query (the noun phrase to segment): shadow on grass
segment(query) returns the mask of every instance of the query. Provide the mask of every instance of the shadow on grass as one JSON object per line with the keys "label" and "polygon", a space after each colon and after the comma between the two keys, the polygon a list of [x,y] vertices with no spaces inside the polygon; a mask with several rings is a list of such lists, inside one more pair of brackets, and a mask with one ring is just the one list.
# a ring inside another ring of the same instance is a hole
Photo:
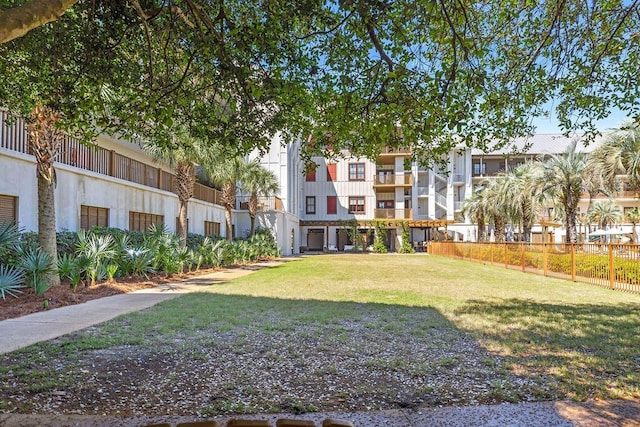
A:
{"label": "shadow on grass", "polygon": [[488,404],[517,400],[521,392],[506,386],[518,382],[468,334],[458,329],[435,309],[388,304],[282,299],[193,292],[141,312],[129,314],[85,330],[0,357],[0,382],[7,385],[0,390],[0,401],[17,412],[46,412],[53,398],[58,411],[82,411],[84,407],[99,408],[100,413],[134,413],[154,408],[169,414],[227,414],[273,412],[347,411],[445,405]]}
{"label": "shadow on grass", "polygon": [[509,299],[496,301],[473,300],[455,310],[454,314],[465,328],[481,338],[488,348],[505,357],[514,373],[531,377],[541,376],[558,396],[566,396],[575,399],[640,397],[640,307],[636,304],[601,305],[587,304],[565,304],[543,303],[521,299]]}

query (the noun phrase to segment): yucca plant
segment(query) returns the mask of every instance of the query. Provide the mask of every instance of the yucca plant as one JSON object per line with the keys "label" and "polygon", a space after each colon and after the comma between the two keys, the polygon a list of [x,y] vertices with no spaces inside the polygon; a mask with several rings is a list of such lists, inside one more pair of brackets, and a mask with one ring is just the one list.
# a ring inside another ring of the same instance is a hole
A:
{"label": "yucca plant", "polygon": [[112,246],[114,241],[110,235],[97,235],[89,234],[80,238],[79,249],[79,254],[89,260],[89,264],[86,269],[86,274],[92,286],[99,280],[103,279],[107,276],[106,267],[107,262],[115,255],[115,250]]}
{"label": "yucca plant", "polygon": [[154,263],[155,257],[153,253],[148,248],[130,248],[126,250],[126,257],[121,267],[124,275],[136,275],[148,278],[148,274],[152,274],[155,273]]}
{"label": "yucca plant", "polygon": [[49,288],[50,284],[46,277],[53,272],[51,256],[43,251],[39,248],[33,249],[30,248],[25,250],[19,250],[19,259],[20,267],[26,272],[26,281],[27,285],[33,288],[36,296],[41,297]]}
{"label": "yucca plant", "polygon": [[86,265],[83,261],[87,260],[86,258],[76,257],[71,254],[62,254],[58,259],[58,273],[62,280],[69,280],[72,291],[75,292],[85,270]]}
{"label": "yucca plant", "polygon": [[0,223],[0,259],[2,259],[4,264],[14,265],[16,261],[16,252],[19,246],[20,238],[20,229],[15,223]]}
{"label": "yucca plant", "polygon": [[18,293],[23,293],[20,289],[24,287],[25,275],[24,271],[17,267],[5,265],[0,265],[0,295],[4,301],[7,295],[10,295],[16,298]]}

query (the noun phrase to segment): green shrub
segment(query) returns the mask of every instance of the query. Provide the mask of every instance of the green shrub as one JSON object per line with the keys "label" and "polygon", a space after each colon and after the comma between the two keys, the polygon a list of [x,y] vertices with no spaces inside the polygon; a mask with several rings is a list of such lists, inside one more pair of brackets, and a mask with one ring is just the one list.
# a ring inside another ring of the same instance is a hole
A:
{"label": "green shrub", "polygon": [[24,271],[14,266],[4,265],[0,265],[0,295],[4,301],[7,294],[17,298],[17,293],[23,293],[20,289],[24,287],[25,275]]}
{"label": "green shrub", "polygon": [[25,250],[21,250],[19,258],[20,266],[24,271],[26,276],[26,284],[34,289],[36,296],[41,296],[48,290],[50,283],[45,277],[53,271],[51,265],[52,263],[51,256],[43,251],[39,248],[34,249],[28,248]]}

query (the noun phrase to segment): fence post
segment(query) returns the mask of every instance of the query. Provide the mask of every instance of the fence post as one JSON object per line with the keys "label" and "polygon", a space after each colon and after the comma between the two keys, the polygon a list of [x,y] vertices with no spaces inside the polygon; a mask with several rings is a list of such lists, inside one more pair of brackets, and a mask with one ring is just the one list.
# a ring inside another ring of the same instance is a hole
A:
{"label": "fence post", "polygon": [[508,255],[507,244],[505,241],[504,246],[504,258],[505,268],[508,268]]}
{"label": "fence post", "polygon": [[575,249],[575,243],[571,243],[571,277],[572,281],[576,282],[576,268]]}
{"label": "fence post", "polygon": [[543,243],[543,272],[544,276],[548,276],[548,243],[544,242],[546,243]]}
{"label": "fence post", "polygon": [[615,288],[615,274],[613,258],[613,246],[612,244],[608,244],[609,268],[609,273],[610,289],[614,290]]}
{"label": "fence post", "polygon": [[525,243],[523,242],[520,243],[521,249],[521,263],[522,271],[525,271]]}

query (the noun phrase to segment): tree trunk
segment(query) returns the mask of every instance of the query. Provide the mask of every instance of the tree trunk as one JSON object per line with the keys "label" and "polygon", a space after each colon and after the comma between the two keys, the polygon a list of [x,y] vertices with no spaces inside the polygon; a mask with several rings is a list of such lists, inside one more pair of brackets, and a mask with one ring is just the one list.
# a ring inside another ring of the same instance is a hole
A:
{"label": "tree trunk", "polygon": [[196,177],[195,176],[195,168],[193,164],[189,162],[180,162],[176,167],[176,185],[175,192],[178,197],[180,203],[179,210],[179,229],[178,231],[181,247],[186,247],[188,231],[188,201],[193,196]]}
{"label": "tree trunk", "polygon": [[478,217],[477,221],[478,227],[478,234],[477,238],[478,242],[482,242],[486,241],[486,226],[485,222],[484,217]]}
{"label": "tree trunk", "polygon": [[188,202],[181,199],[179,201],[179,228],[178,232],[179,240],[179,244],[182,248],[186,247],[188,231],[187,214],[188,206]]}
{"label": "tree trunk", "polygon": [[50,287],[61,284],[57,269],[57,251],[56,218],[54,194],[56,183],[56,177],[54,162],[59,154],[64,135],[56,129],[56,124],[62,117],[48,108],[39,105],[34,108],[27,127],[29,146],[32,153],[36,159],[37,188],[38,196],[38,241],[41,249],[51,257],[51,268],[52,272],[44,277]]}
{"label": "tree trunk", "polygon": [[39,175],[37,179],[38,201],[38,242],[41,249],[51,257],[52,261],[51,268],[54,270],[44,278],[50,286],[55,286],[60,284],[60,279],[57,270],[57,245],[56,226],[55,205],[54,196],[55,184],[47,180]]}
{"label": "tree trunk", "polygon": [[225,217],[227,230],[226,231],[226,238],[228,241],[232,241],[233,237],[232,229],[233,230],[231,211],[235,208],[235,204],[236,188],[235,183],[225,183],[222,187],[222,202],[225,208]]}
{"label": "tree trunk", "polygon": [[254,191],[250,197],[248,203],[248,208],[250,219],[251,228],[250,232],[250,236],[254,236],[255,232],[255,219],[257,215],[258,205],[258,199],[257,195]]}
{"label": "tree trunk", "polygon": [[233,232],[232,234],[233,229],[231,211],[231,207],[229,206],[225,206],[225,217],[227,230],[226,231],[226,240],[228,241],[232,241],[233,237]]}
{"label": "tree trunk", "polygon": [[503,216],[499,215],[494,217],[495,233],[495,238],[496,242],[504,242],[505,240],[505,219]]}

